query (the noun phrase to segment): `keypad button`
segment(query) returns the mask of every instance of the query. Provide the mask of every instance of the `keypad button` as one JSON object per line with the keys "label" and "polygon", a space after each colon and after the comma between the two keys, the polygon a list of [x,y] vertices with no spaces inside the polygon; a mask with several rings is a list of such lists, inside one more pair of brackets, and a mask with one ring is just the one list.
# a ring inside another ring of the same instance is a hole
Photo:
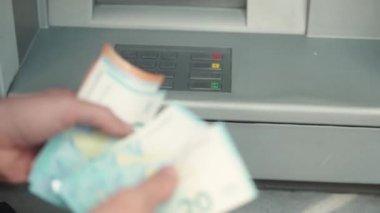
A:
{"label": "keypad button", "polygon": [[137,57],[137,52],[129,49],[123,45],[116,45],[115,48],[116,52],[118,52],[120,56],[121,56],[126,59],[135,58]]}
{"label": "keypad button", "polygon": [[158,52],[152,51],[142,51],[144,52],[139,52],[140,57],[144,59],[154,59],[158,58]]}
{"label": "keypad button", "polygon": [[156,71],[157,74],[161,74],[165,76],[167,78],[174,78],[175,76],[174,71],[170,71],[164,70],[166,71],[162,70],[160,70]]}
{"label": "keypad button", "polygon": [[191,80],[190,83],[190,89],[193,90],[198,90],[215,91],[219,91],[223,88],[222,87],[221,81],[205,80]]}
{"label": "keypad button", "polygon": [[161,87],[163,89],[172,89],[173,87],[174,82],[173,79],[165,79],[165,80]]}
{"label": "keypad button", "polygon": [[145,69],[145,71],[152,73],[156,73],[156,71],[152,69]]}
{"label": "keypad button", "polygon": [[205,70],[192,70],[190,74],[190,78],[193,79],[210,79],[221,80],[222,76],[221,72],[217,72]]}
{"label": "keypad button", "polygon": [[121,50],[120,53],[121,56],[126,59],[135,59],[137,56],[137,52],[135,51]]}
{"label": "keypad button", "polygon": [[127,61],[132,64],[135,65],[136,65],[136,60],[132,59],[128,59]]}
{"label": "keypad button", "polygon": [[222,60],[223,57],[221,53],[212,53],[211,56],[213,60]]}
{"label": "keypad button", "polygon": [[202,70],[222,70],[222,66],[221,65],[219,62],[195,62],[191,63],[191,69]]}
{"label": "keypad button", "polygon": [[215,62],[211,64],[211,69],[216,70],[221,70],[221,64],[219,63],[215,63]]}
{"label": "keypad button", "polygon": [[124,44],[116,44],[115,47],[116,52],[127,61],[145,71],[156,74],[160,74],[166,78],[161,88],[171,90],[186,90],[212,92],[231,92],[231,58],[232,48],[227,48],[187,47],[163,46],[128,45]]}
{"label": "keypad button", "polygon": [[178,55],[178,53],[176,52],[163,52],[160,54],[160,58],[163,59],[177,59]]}
{"label": "keypad button", "polygon": [[145,60],[141,60],[137,61],[137,65],[142,68],[154,68],[156,66],[156,62],[155,60],[147,59]]}
{"label": "keypad button", "polygon": [[192,53],[191,56],[191,60],[215,60],[219,61],[223,59],[223,55],[219,53]]}
{"label": "keypad button", "polygon": [[211,65],[211,63],[209,62],[195,62],[197,63],[192,63],[191,66],[192,69],[210,69]]}
{"label": "keypad button", "polygon": [[160,61],[159,66],[159,68],[166,69],[175,69],[176,67],[176,62],[174,61]]}
{"label": "keypad button", "polygon": [[222,89],[222,85],[220,81],[211,81],[210,84],[210,89],[213,90],[218,91]]}

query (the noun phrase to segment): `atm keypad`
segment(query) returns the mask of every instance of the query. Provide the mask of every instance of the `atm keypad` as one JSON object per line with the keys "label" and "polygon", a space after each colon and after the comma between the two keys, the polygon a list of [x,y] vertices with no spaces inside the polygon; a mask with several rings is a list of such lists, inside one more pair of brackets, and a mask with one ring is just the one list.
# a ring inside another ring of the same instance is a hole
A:
{"label": "atm keypad", "polygon": [[229,48],[215,48],[193,47],[159,46],[127,45],[117,44],[115,47],[116,51],[125,59],[131,63],[147,71],[154,73],[165,75],[165,80],[161,88],[167,90],[192,91],[231,92],[231,66],[232,50]]}

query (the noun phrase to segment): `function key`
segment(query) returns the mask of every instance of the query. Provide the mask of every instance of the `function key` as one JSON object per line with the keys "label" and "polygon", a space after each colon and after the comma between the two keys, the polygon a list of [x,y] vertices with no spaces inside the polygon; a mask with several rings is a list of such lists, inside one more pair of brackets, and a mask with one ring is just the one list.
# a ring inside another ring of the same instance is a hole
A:
{"label": "function key", "polygon": [[212,53],[211,56],[214,60],[221,60],[222,58],[222,54],[218,53]]}
{"label": "function key", "polygon": [[221,89],[221,82],[219,81],[211,81],[210,84],[210,89],[216,91],[222,90]]}
{"label": "function key", "polygon": [[134,59],[127,59],[128,62],[134,65],[138,65],[136,63],[136,60]]}
{"label": "function key", "polygon": [[158,54],[159,56],[158,52],[152,51],[141,51],[143,52],[139,52],[139,56],[144,59],[154,59],[158,58]]}
{"label": "function key", "polygon": [[190,74],[190,78],[193,79],[210,79],[221,80],[222,76],[221,72],[217,72],[201,70],[192,70]]}
{"label": "function key", "polygon": [[211,80],[191,80],[190,83],[190,89],[193,90],[198,90],[215,91],[219,91],[223,88],[222,87],[221,81]]}
{"label": "function key", "polygon": [[137,53],[136,51],[126,50],[120,50],[120,52],[119,52],[122,57],[126,59],[133,59],[137,57]]}
{"label": "function key", "polygon": [[211,64],[211,69],[214,70],[221,70],[221,64],[219,63],[215,63],[215,62]]}
{"label": "function key", "polygon": [[161,74],[165,76],[167,78],[174,78],[175,75],[173,71],[163,71],[159,70],[155,72],[158,74]]}
{"label": "function key", "polygon": [[176,52],[161,52],[160,56],[162,60],[163,59],[176,59],[178,57],[178,53]]}
{"label": "function key", "polygon": [[191,60],[215,60],[219,61],[222,60],[223,56],[221,53],[192,53],[191,56]]}
{"label": "function key", "polygon": [[161,87],[163,89],[172,89],[173,87],[174,82],[173,79],[165,79],[165,80]]}
{"label": "function key", "polygon": [[147,59],[145,60],[141,60],[137,61],[137,65],[142,68],[154,68],[156,66],[156,62],[155,60]]}
{"label": "function key", "polygon": [[176,62],[174,61],[160,61],[159,66],[159,68],[166,69],[175,69],[176,67]]}
{"label": "function key", "polygon": [[222,67],[220,63],[218,62],[195,62],[191,63],[191,69],[209,70],[212,70],[217,71],[222,70]]}

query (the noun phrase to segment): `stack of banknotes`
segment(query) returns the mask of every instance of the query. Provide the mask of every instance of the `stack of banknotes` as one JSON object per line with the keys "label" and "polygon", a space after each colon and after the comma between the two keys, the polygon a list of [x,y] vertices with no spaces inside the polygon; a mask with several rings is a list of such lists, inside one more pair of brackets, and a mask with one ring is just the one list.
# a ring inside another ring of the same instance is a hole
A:
{"label": "stack of banknotes", "polygon": [[111,45],[105,45],[99,57],[87,75],[78,93],[78,97],[83,100],[107,107],[117,116],[127,123],[132,124],[135,129],[133,133],[123,138],[112,137],[90,127],[78,126],[68,129],[50,139],[38,156],[29,177],[30,191],[41,198],[51,203],[78,213],[88,212],[117,191],[137,186],[163,167],[170,165],[174,167],[179,178],[178,186],[172,197],[158,208],[156,212],[183,213],[228,212],[253,200],[258,196],[258,192],[224,124],[220,123],[208,124],[183,106],[177,103],[163,105],[165,92],[159,90],[161,84],[164,80],[163,76],[145,72],[123,60],[113,49]]}

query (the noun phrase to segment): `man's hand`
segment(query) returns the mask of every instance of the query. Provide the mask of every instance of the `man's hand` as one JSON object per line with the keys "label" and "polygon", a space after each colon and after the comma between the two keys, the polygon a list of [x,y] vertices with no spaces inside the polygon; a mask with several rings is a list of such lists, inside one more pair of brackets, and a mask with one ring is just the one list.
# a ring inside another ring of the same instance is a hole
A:
{"label": "man's hand", "polygon": [[0,100],[0,178],[6,181],[14,183],[21,183],[26,181],[33,161],[37,151],[45,141],[59,132],[67,128],[76,124],[85,124],[93,126],[100,129],[105,132],[117,136],[122,136],[128,134],[132,128],[115,117],[109,109],[85,102],[77,99],[72,91],[64,90],[51,90],[44,92],[30,95],[10,97],[6,99]]}
{"label": "man's hand", "polygon": [[[52,90],[32,95],[12,97],[7,99],[0,100],[0,179],[13,183],[21,183],[26,181],[34,159],[38,150],[46,140],[63,130],[71,126],[78,124],[85,124],[93,126],[105,132],[115,136],[123,136],[127,134],[131,131],[131,127],[119,120],[106,108],[78,100],[72,92],[65,90]],[[145,182],[135,188],[121,191],[95,209],[93,213],[98,213],[139,212],[143,213],[154,212],[154,209],[162,202],[168,199],[173,192],[177,181],[175,173],[172,168],[165,168]]]}

